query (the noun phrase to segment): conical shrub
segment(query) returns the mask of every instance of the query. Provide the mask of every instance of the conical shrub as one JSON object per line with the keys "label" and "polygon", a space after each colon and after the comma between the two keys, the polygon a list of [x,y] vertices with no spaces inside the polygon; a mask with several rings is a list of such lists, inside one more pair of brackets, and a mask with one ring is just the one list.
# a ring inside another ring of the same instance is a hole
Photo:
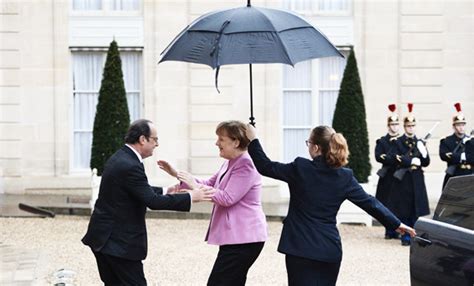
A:
{"label": "conical shrub", "polygon": [[346,139],[348,143],[350,154],[348,167],[352,169],[357,180],[361,183],[367,182],[370,174],[371,168],[369,156],[369,150],[368,133],[366,119],[366,114],[363,94],[356,60],[354,50],[352,49],[348,58],[340,88],[333,119],[333,128],[338,132],[342,133]]}
{"label": "conical shrub", "polygon": [[109,46],[102,79],[94,123],[90,167],[98,169],[98,175],[102,174],[105,163],[109,157],[119,149],[124,143],[124,137],[130,123],[130,119],[127,101],[120,56],[117,43],[113,40]]}

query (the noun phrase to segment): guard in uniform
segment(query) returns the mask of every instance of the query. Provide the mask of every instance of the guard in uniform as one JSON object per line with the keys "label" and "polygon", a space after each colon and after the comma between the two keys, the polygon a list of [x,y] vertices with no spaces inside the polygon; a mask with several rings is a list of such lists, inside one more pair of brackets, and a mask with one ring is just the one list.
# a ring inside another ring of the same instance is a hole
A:
{"label": "guard in uniform", "polygon": [[[412,113],[413,108],[413,104],[409,103],[408,106],[409,114],[404,119],[404,128],[405,134],[398,138],[396,142],[396,154],[397,168],[394,174],[395,179],[390,194],[389,203],[389,207],[402,222],[413,227],[418,217],[430,214],[427,194],[422,167],[427,167],[430,162],[430,158],[424,142],[416,137],[415,132],[416,120]],[[405,246],[410,245],[410,235],[401,235],[401,244]]]}
{"label": "guard in uniform", "polygon": [[473,174],[472,165],[467,162],[466,153],[466,143],[470,138],[465,132],[466,119],[462,112],[460,103],[456,103],[455,106],[457,112],[452,119],[452,124],[454,132],[453,134],[440,140],[439,154],[442,160],[446,162],[447,164],[446,174],[443,183],[443,190],[450,177]]}
{"label": "guard in uniform", "polygon": [[[377,140],[375,148],[375,157],[376,161],[382,164],[382,168],[376,173],[379,177],[376,193],[376,197],[380,202],[386,206],[389,206],[388,201],[394,179],[393,174],[397,165],[396,156],[396,141],[399,135],[399,116],[395,113],[396,109],[396,105],[391,103],[388,107],[391,113],[387,118],[387,125],[388,133]],[[385,239],[399,238],[399,234],[395,231],[385,228]]]}

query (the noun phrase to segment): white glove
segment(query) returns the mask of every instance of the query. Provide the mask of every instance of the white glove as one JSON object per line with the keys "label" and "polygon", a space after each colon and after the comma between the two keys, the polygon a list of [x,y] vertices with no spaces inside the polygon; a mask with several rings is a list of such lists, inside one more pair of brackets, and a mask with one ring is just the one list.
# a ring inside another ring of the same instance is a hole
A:
{"label": "white glove", "polygon": [[417,141],[417,149],[418,149],[420,153],[423,158],[426,158],[428,153],[425,145],[422,141],[418,140],[420,141]]}
{"label": "white glove", "polygon": [[471,139],[472,138],[468,136],[464,137],[462,140],[463,144],[467,144],[465,143]]}
{"label": "white glove", "polygon": [[418,158],[416,157],[411,160],[411,165],[418,166],[422,165],[421,164],[421,160]]}
{"label": "white glove", "polygon": [[466,155],[464,151],[463,154],[462,152],[460,158],[461,162],[467,161],[466,160]]}

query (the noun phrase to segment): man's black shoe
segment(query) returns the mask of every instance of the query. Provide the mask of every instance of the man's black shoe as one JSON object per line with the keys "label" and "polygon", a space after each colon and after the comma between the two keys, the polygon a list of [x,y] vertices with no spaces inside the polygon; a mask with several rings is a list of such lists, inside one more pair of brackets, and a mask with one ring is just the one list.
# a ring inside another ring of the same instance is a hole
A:
{"label": "man's black shoe", "polygon": [[401,236],[397,233],[398,234],[385,234],[384,239],[388,239],[386,240],[393,239],[399,239],[400,237]]}
{"label": "man's black shoe", "polygon": [[402,240],[401,243],[402,246],[410,246],[410,240]]}

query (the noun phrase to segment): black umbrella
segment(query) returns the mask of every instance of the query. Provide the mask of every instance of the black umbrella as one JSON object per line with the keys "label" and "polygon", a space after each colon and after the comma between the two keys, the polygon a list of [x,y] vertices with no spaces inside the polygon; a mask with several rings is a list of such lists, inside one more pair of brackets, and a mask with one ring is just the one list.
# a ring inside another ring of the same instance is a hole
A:
{"label": "black umbrella", "polygon": [[205,64],[216,70],[215,84],[217,89],[217,80],[220,66],[231,64],[249,64],[250,76],[250,108],[251,114],[250,123],[254,124],[253,110],[252,63],[281,63],[293,66],[298,62],[310,59],[334,56],[344,57],[324,35],[298,15],[287,11],[251,6],[249,0],[247,6],[238,8],[214,11],[200,17],[185,28],[168,46],[162,53],[162,57],[159,62],[168,61],[181,61]]}

